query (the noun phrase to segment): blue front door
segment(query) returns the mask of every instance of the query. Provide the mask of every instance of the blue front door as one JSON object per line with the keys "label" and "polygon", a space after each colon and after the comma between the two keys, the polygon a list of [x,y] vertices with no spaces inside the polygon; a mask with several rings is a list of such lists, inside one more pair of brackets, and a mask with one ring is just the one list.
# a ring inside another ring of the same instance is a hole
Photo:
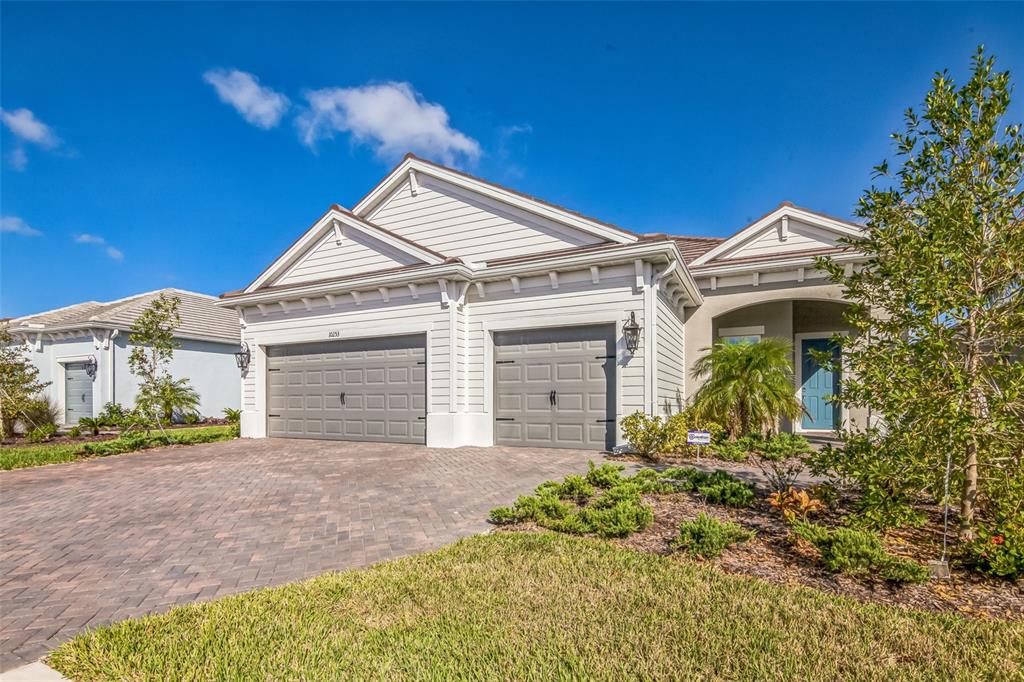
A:
{"label": "blue front door", "polygon": [[803,339],[801,346],[801,376],[802,382],[801,391],[802,401],[805,411],[802,417],[802,428],[809,430],[833,430],[839,426],[839,406],[829,399],[839,389],[839,372],[825,369],[815,359],[809,351],[824,352],[831,351],[833,359],[838,359],[838,349],[830,339]]}

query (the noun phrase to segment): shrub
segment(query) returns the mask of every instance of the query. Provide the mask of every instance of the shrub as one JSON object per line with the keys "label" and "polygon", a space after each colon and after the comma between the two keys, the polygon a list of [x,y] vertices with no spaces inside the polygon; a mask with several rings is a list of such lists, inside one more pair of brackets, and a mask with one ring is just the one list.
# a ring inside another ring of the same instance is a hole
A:
{"label": "shrub", "polygon": [[924,582],[928,577],[927,569],[913,561],[887,553],[877,535],[866,531],[842,527],[831,530],[818,525],[797,521],[793,525],[794,532],[818,548],[823,563],[828,570],[861,578],[879,577],[892,582]]}
{"label": "shrub", "polygon": [[589,484],[598,488],[610,488],[620,483],[623,479],[622,472],[625,466],[605,463],[596,468],[592,461],[587,463],[589,468],[585,478]]}
{"label": "shrub", "polygon": [[767,459],[782,460],[798,457],[811,453],[813,449],[805,437],[799,434],[787,433],[778,433],[760,442],[760,449],[761,456]]}
{"label": "shrub", "polygon": [[223,411],[224,416],[227,422],[231,424],[239,424],[241,417],[241,410],[232,408],[224,408]]}
{"label": "shrub", "polygon": [[679,535],[671,541],[671,546],[675,549],[680,550],[690,555],[706,559],[712,559],[717,557],[728,547],[734,544],[747,541],[754,537],[754,533],[732,522],[718,520],[701,513],[696,519],[682,522],[679,527]]}
{"label": "shrub", "polygon": [[653,521],[653,512],[650,507],[642,504],[637,498],[625,497],[608,506],[584,508],[579,515],[582,522],[601,538],[624,537],[647,528]]}
{"label": "shrub", "polygon": [[[871,429],[864,432],[846,432],[842,434],[844,442],[841,447],[826,446],[808,457],[809,468],[813,474],[833,477],[830,482],[839,489],[855,489],[857,493],[850,519],[851,525],[876,530],[912,525],[921,525],[926,519],[913,507],[920,493],[929,487],[928,477],[915,463],[914,447],[894,437],[882,440],[877,430]],[[941,490],[941,478],[945,471],[936,471],[940,481],[937,489]]]}
{"label": "shrub", "polygon": [[979,524],[979,537],[965,547],[968,558],[977,570],[988,575],[1015,580],[1024,578],[1024,527],[1019,526],[1006,529],[1006,530]]}
{"label": "shrub", "polygon": [[709,451],[712,456],[721,460],[735,462],[745,462],[748,458],[748,450],[742,446],[739,442],[733,442],[725,441],[710,446]]}
{"label": "shrub", "polygon": [[582,504],[595,493],[595,488],[587,480],[584,476],[578,475],[568,475],[558,487],[557,495],[561,499],[570,499]]}
{"label": "shrub", "polygon": [[640,411],[636,411],[622,420],[621,425],[623,436],[636,453],[649,457],[653,457],[660,453],[667,451],[670,444],[670,436],[662,419],[657,416],[650,416]]}
{"label": "shrub", "polygon": [[31,443],[37,443],[50,440],[57,433],[57,427],[53,424],[44,424],[31,430],[26,436],[26,440]]}
{"label": "shrub", "polygon": [[81,429],[78,425],[71,427],[68,431],[68,436],[71,438],[77,438],[81,436]]}
{"label": "shrub", "polygon": [[79,419],[79,426],[88,430],[95,436],[99,434],[100,430],[104,423],[100,418],[86,418],[88,417]]}
{"label": "shrub", "polygon": [[25,423],[29,430],[47,426],[52,426],[56,427],[58,418],[60,418],[62,411],[55,401],[44,395],[40,395],[27,402],[21,415]]}
{"label": "shrub", "polygon": [[182,415],[182,421],[184,424],[193,425],[201,423],[203,421],[201,417],[198,413],[194,412],[189,412]]}
{"label": "shrub", "polygon": [[503,506],[492,509],[489,515],[489,520],[493,523],[500,525],[515,523],[521,520],[519,513],[513,508]]}
{"label": "shrub", "polygon": [[824,503],[820,500],[813,498],[808,492],[790,487],[785,492],[779,491],[773,492],[767,499],[768,503],[779,511],[787,521],[793,521],[799,516],[802,520],[806,520],[807,516],[811,513],[819,511],[825,507]]}
{"label": "shrub", "polygon": [[117,402],[106,402],[97,417],[101,426],[123,427],[127,418],[130,412]]}
{"label": "shrub", "polygon": [[753,504],[755,497],[752,486],[736,480],[728,481],[712,481],[698,486],[697,492],[704,497],[706,502],[713,504],[718,504],[733,507],[745,507]]}

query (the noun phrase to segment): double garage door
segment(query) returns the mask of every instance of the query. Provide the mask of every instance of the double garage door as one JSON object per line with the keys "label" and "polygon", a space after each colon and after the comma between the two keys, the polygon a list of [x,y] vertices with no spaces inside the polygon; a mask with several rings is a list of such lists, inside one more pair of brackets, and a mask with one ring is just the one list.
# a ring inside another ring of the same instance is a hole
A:
{"label": "double garage door", "polygon": [[[426,359],[424,334],[410,336],[325,342],[267,348],[268,434],[275,437],[415,443],[426,443]],[[613,326],[590,326],[497,332],[494,339],[494,444],[507,446],[611,449],[615,442],[615,331]]]}
{"label": "double garage door", "polygon": [[611,449],[615,442],[615,330],[611,325],[537,330],[523,330],[496,333],[494,358],[495,414],[495,441],[496,445],[590,449]]}
{"label": "double garage door", "polygon": [[268,434],[273,437],[376,441],[424,444],[426,428],[426,373],[425,336],[412,336],[354,340],[268,347]]}

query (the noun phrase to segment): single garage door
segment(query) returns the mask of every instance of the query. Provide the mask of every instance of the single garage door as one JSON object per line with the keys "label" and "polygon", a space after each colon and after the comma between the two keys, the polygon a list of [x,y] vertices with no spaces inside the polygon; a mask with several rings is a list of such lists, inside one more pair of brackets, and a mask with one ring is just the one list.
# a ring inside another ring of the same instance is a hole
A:
{"label": "single garage door", "polygon": [[268,434],[274,437],[325,439],[410,443],[425,443],[426,417],[425,336],[417,335],[268,347],[267,351],[268,371]]}
{"label": "single garage door", "polygon": [[495,440],[497,445],[599,449],[611,449],[615,441],[615,328],[609,325],[495,333]]}

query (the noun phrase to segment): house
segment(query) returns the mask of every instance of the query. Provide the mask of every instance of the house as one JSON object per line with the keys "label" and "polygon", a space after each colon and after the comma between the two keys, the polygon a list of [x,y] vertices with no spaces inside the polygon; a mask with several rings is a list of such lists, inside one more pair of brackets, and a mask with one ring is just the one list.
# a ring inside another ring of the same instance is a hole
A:
{"label": "house", "polygon": [[605,449],[622,443],[617,420],[637,410],[666,415],[681,409],[699,386],[687,369],[712,342],[780,336],[796,343],[798,376],[795,388],[809,408],[807,417],[788,428],[824,432],[851,418],[825,399],[839,378],[817,366],[808,351],[827,346],[830,334],[844,331],[842,291],[815,268],[814,257],[825,254],[852,267],[863,257],[837,241],[860,233],[860,226],[786,203],[726,239],[638,234],[409,154],[351,210],[333,205],[245,289],[224,294],[219,305],[237,310],[250,362],[242,377],[242,435],[425,443],[431,446],[548,446]]}
{"label": "house", "polygon": [[181,325],[174,334],[178,344],[168,369],[175,378],[188,378],[200,397],[200,415],[220,417],[224,408],[238,408],[240,403],[238,388],[239,371],[234,356],[239,347],[239,331],[236,314],[215,305],[215,297],[176,289],[162,289],[108,302],[91,301],[41,313],[12,319],[7,322],[11,336],[27,345],[29,358],[39,370],[40,381],[51,382],[45,391],[62,410],[62,424],[73,424],[83,417],[95,417],[107,402],[116,402],[129,407],[134,404],[138,381],[129,369],[128,358],[131,351],[129,336],[136,319],[160,293],[179,297]]}

